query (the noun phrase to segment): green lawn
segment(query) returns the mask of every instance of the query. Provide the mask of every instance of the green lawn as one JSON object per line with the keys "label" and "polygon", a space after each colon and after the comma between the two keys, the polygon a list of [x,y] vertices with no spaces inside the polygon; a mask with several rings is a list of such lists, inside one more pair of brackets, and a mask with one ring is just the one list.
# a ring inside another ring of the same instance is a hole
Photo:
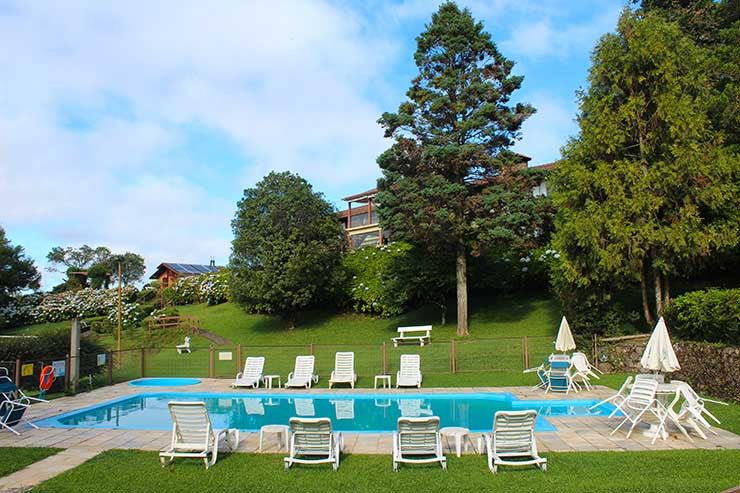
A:
{"label": "green lawn", "polygon": [[62,450],[55,448],[20,448],[10,447],[8,448],[0,448],[0,477],[6,476],[12,473],[22,469],[33,463],[55,454]]}
{"label": "green lawn", "polygon": [[206,471],[200,461],[180,459],[168,468],[160,468],[156,453],[136,451],[109,451],[74,469],[45,482],[33,491],[43,492],[156,491],[258,491],[262,492],[343,491],[365,492],[388,491],[463,491],[520,492],[540,491],[615,492],[717,492],[740,484],[740,451],[698,451],[568,453],[547,453],[548,471],[544,473],[531,467],[505,468],[496,477],[489,472],[484,456],[448,457],[448,471],[443,471],[437,466],[402,466],[398,473],[392,472],[391,455],[343,455],[339,471],[335,472],[328,466],[299,466],[287,472],[283,471],[282,455],[236,454],[222,455],[214,467]]}
{"label": "green lawn", "polygon": [[52,330],[57,330],[63,328],[69,329],[70,325],[70,321],[61,321],[63,322],[44,323],[8,329],[2,332],[2,335],[38,335],[44,332]]}

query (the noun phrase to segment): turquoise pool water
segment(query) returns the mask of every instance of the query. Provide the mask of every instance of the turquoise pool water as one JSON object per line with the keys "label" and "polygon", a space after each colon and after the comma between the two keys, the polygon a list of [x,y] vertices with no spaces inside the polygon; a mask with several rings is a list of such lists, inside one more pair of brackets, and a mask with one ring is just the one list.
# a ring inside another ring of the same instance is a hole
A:
{"label": "turquoise pool water", "polygon": [[508,393],[427,394],[403,395],[375,394],[311,394],[279,395],[259,394],[245,395],[198,393],[166,393],[138,394],[58,416],[38,422],[38,426],[170,430],[171,420],[167,405],[168,401],[204,401],[216,428],[236,428],[246,431],[256,431],[266,424],[288,424],[290,417],[330,417],[336,430],[356,432],[389,432],[395,430],[399,416],[439,416],[442,426],[461,426],[478,432],[491,430],[494,413],[499,410],[517,410],[534,409],[538,411],[537,431],[557,431],[545,418],[552,416],[591,416],[609,414],[614,408],[608,404],[589,412],[588,408],[597,402],[593,400],[520,400]]}
{"label": "turquoise pool water", "polygon": [[201,380],[193,378],[146,378],[129,382],[129,385],[133,386],[156,387],[160,387],[183,386],[199,384]]}

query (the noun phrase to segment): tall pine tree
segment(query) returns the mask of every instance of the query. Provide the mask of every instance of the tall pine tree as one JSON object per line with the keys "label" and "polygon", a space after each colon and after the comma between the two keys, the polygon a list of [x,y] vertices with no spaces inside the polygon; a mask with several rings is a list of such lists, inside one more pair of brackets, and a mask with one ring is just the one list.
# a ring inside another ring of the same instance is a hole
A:
{"label": "tall pine tree", "polygon": [[418,38],[414,58],[419,71],[397,112],[383,114],[379,121],[387,136],[395,139],[394,145],[377,159],[384,176],[379,182],[380,223],[395,237],[424,248],[441,261],[454,262],[456,275],[458,335],[468,335],[467,278],[468,257],[492,248],[499,251],[517,246],[523,247],[535,238],[538,219],[531,192],[532,178],[519,170],[521,158],[506,150],[517,140],[522,123],[536,110],[528,104],[510,105],[510,95],[520,87],[523,77],[511,75],[514,63],[502,56],[481,23],[475,21],[468,9],[462,10],[454,3],[448,2],[441,5],[424,32]]}

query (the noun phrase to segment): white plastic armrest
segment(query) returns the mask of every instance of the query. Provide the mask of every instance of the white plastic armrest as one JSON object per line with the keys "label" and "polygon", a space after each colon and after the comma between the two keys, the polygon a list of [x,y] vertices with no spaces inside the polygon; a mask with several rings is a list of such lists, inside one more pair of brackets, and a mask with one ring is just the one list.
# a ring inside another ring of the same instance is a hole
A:
{"label": "white plastic armrest", "polygon": [[287,379],[290,380],[292,379],[293,373],[294,372],[290,372],[288,375]]}
{"label": "white plastic armrest", "polygon": [[242,372],[238,372],[235,378],[237,380],[238,380],[242,377],[243,373]]}

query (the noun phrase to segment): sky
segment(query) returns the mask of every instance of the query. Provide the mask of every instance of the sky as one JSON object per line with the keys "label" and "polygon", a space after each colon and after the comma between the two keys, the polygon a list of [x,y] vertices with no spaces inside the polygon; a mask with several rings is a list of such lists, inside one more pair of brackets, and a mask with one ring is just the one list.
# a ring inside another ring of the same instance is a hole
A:
{"label": "sky", "polygon": [[[95,1],[36,2],[0,0],[0,216],[0,224],[13,244],[21,244],[42,271],[44,290],[62,281],[62,275],[50,271],[45,258],[52,246],[106,245],[115,252],[133,251],[145,257],[148,277],[160,262],[207,263],[213,257],[219,265],[227,265],[232,237],[230,223],[243,192],[272,170],[298,172],[340,210],[346,207],[340,198],[372,188],[380,174],[375,158],[390,145],[376,121],[383,112],[396,110],[417,71],[413,59],[417,38],[440,2],[413,0],[379,1],[156,1],[101,2]],[[603,34],[614,30],[623,0],[471,0],[458,2],[482,22],[503,55],[516,62],[515,73],[525,76],[522,86],[512,99],[533,104],[538,112],[526,122],[514,150],[532,157],[531,165],[555,161],[569,136],[576,135],[577,89],[584,87],[592,49]]]}

